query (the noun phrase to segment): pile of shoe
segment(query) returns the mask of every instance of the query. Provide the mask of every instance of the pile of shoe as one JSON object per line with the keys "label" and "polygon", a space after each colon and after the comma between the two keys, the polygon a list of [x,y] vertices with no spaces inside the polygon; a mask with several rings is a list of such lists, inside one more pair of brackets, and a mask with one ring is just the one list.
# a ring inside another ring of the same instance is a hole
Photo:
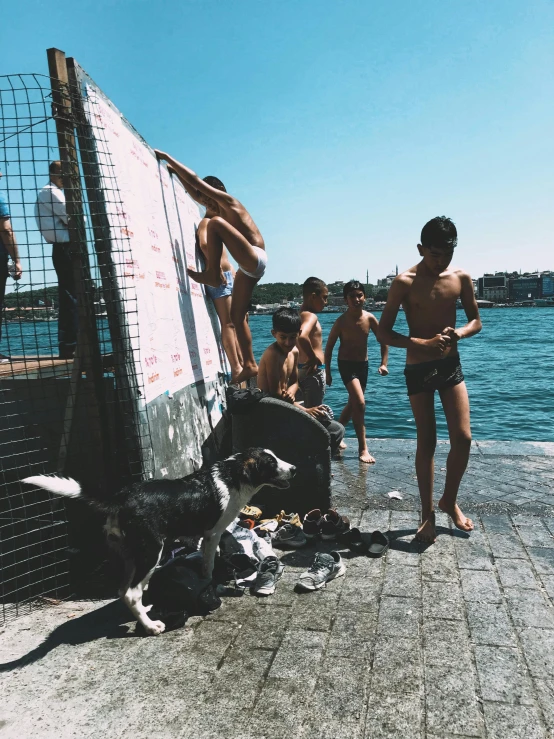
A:
{"label": "pile of shoe", "polygon": [[272,543],[279,548],[291,548],[296,549],[305,546],[307,542],[307,538],[302,528],[302,523],[297,513],[286,513],[282,511],[276,518],[278,523],[278,527],[272,538]]}
{"label": "pile of shoe", "polygon": [[302,527],[306,538],[310,539],[314,539],[320,536],[322,540],[334,540],[346,534],[350,529],[350,522],[347,516],[341,515],[334,509],[329,509],[327,513],[323,515],[321,509],[314,509],[305,515]]}

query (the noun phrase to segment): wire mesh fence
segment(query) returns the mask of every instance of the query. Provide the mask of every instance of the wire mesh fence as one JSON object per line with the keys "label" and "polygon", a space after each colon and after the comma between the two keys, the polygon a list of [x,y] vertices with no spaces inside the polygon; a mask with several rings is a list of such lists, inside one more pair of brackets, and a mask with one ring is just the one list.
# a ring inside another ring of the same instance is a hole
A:
{"label": "wire mesh fence", "polygon": [[75,578],[99,565],[102,548],[102,519],[81,501],[64,501],[20,482],[30,475],[55,473],[77,478],[85,494],[92,489],[107,496],[129,482],[147,477],[181,476],[218,457],[225,442],[224,393],[228,371],[216,313],[202,286],[187,277],[187,268],[202,268],[195,232],[202,216],[180,181],[157,161],[153,151],[77,63],[56,49],[48,50],[49,75],[14,75],[0,78],[0,304],[2,311],[0,352],[0,623],[40,604],[69,595]]}
{"label": "wire mesh fence", "polygon": [[0,623],[49,599],[69,594],[71,566],[97,544],[99,528],[92,514],[79,504],[66,506],[62,500],[21,484],[20,479],[33,474],[58,473],[86,480],[89,486],[113,487],[151,473],[148,462],[150,443],[147,415],[136,403],[143,393],[143,379],[131,359],[132,343],[138,341],[136,297],[132,283],[123,288],[115,276],[116,264],[132,260],[128,240],[120,234],[116,240],[101,219],[106,217],[104,190],[112,189],[111,206],[124,211],[107,149],[104,153],[104,179],[101,187],[94,187],[91,159],[96,156],[103,132],[85,124],[75,83],[52,89],[51,78],[35,74],[0,77],[0,188],[4,193],[0,227],[0,286],[3,308],[0,344],[0,544],[1,602]]}

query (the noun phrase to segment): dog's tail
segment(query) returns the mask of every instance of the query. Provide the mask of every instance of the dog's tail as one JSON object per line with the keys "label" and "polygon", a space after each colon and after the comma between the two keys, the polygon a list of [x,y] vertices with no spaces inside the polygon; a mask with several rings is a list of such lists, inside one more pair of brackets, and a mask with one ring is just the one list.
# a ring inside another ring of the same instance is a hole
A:
{"label": "dog's tail", "polygon": [[52,475],[37,475],[22,479],[21,482],[41,488],[55,494],[71,498],[83,498],[80,484],[72,478],[65,478]]}

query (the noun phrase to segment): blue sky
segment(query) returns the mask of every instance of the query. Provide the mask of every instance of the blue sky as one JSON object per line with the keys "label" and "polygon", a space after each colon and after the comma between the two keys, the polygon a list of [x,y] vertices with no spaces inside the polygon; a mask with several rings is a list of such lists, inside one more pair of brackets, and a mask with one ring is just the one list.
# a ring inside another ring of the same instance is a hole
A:
{"label": "blue sky", "polygon": [[417,260],[416,246],[422,225],[434,215],[449,215],[458,225],[459,246],[455,261],[476,276],[497,269],[554,269],[554,167],[554,5],[546,0],[473,2],[433,1],[267,0],[55,1],[28,0],[12,7],[2,35],[0,74],[47,72],[45,49],[53,45],[74,56],[152,146],[167,150],[203,175],[217,174],[250,211],[264,235],[270,260],[264,281],[301,281],[313,273],[328,281],[368,275],[373,283],[397,265],[405,269]]}

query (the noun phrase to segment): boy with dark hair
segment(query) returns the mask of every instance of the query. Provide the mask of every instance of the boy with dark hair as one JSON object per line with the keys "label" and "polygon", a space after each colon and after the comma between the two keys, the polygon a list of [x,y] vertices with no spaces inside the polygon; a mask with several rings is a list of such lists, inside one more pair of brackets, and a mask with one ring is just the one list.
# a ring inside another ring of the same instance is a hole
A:
{"label": "boy with dark hair", "polygon": [[325,282],[315,277],[310,277],[303,283],[303,303],[300,309],[301,326],[297,344],[299,351],[298,365],[299,375],[299,386],[303,396],[305,408],[311,408],[322,404],[325,392],[324,356],[322,342],[322,330],[317,315],[327,305],[328,289]]}
{"label": "boy with dark hair", "polygon": [[[424,226],[418,246],[421,261],[395,278],[391,286],[379,329],[381,341],[407,350],[405,373],[408,394],[417,427],[416,471],[422,506],[422,522],[415,539],[425,542],[434,542],[436,538],[435,518],[433,502],[434,454],[436,443],[436,425],[433,393],[438,390],[447,422],[451,447],[448,457],[444,492],[438,503],[440,509],[450,515],[456,527],[464,531],[474,530],[473,522],[463,514],[456,501],[460,483],[468,462],[471,442],[469,401],[458,351],[458,342],[479,332],[482,327],[471,278],[467,272],[449,266],[457,243],[457,229],[450,219],[443,216],[432,219]],[[401,304],[404,308],[409,330],[409,337],[392,330]],[[468,323],[456,329],[456,302],[460,298]]]}
{"label": "boy with dark hair", "polygon": [[[376,461],[368,451],[365,426],[365,400],[364,395],[367,382],[368,370],[367,345],[370,331],[372,330],[378,342],[378,322],[374,315],[363,310],[365,298],[365,289],[359,281],[353,280],[344,285],[343,295],[348,308],[335,322],[328,337],[325,352],[326,385],[332,385],[331,365],[332,353],[337,340],[340,339],[338,367],[341,378],[348,392],[349,399],[338,421],[345,426],[352,418],[358,441],[360,461],[371,465]],[[378,370],[380,375],[387,375],[388,346],[381,344],[381,364]]]}
{"label": "boy with dark hair", "polygon": [[258,373],[258,368],[253,355],[252,339],[246,316],[254,287],[265,272],[267,259],[263,237],[247,210],[240,202],[225,191],[203,180],[193,171],[164,152],[154,150],[159,160],[165,160],[178,177],[192,198],[204,206],[212,214],[206,228],[206,269],[202,272],[197,272],[191,269],[186,270],[190,277],[197,282],[217,288],[226,282],[221,263],[224,244],[238,264],[239,268],[234,281],[233,294],[231,304],[231,318],[234,325],[242,356],[243,369],[235,379],[236,384],[247,380]]}
{"label": "boy with dark hair", "polygon": [[265,391],[277,398],[292,403],[309,414],[327,428],[331,439],[331,450],[334,454],[339,449],[344,433],[344,427],[335,421],[330,419],[325,409],[319,406],[313,407],[306,407],[295,400],[298,389],[298,361],[299,351],[296,345],[301,325],[301,320],[297,312],[287,307],[282,307],[277,310],[273,316],[273,328],[271,333],[275,339],[275,343],[270,345],[265,351],[260,361],[257,382],[260,389]]}
{"label": "boy with dark hair", "polygon": [[[231,317],[232,297],[235,275],[235,271],[230,262],[227,249],[223,247],[221,257],[221,268],[226,282],[218,287],[205,285],[206,293],[212,300],[220,322],[222,343],[231,368],[231,383],[236,383],[242,369],[242,357],[234,324]],[[204,218],[199,223],[196,234],[199,247],[207,261],[207,235],[210,219],[217,216],[216,212],[207,207]],[[207,184],[225,193],[226,188],[220,179],[214,176],[208,176],[203,179]]]}

